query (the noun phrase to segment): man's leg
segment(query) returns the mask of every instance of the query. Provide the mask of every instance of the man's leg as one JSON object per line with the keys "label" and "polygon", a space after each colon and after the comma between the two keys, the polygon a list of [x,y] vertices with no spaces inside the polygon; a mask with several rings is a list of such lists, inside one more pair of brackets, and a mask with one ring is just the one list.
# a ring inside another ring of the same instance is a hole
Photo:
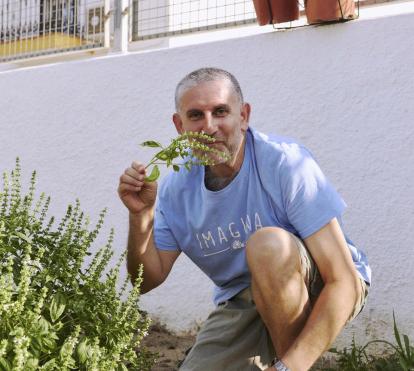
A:
{"label": "man's leg", "polygon": [[257,309],[269,332],[276,350],[277,357],[281,358],[302,330],[309,315],[311,308],[308,290],[310,275],[308,267],[304,266],[295,237],[283,229],[275,227],[267,227],[261,229],[252,235],[248,241],[246,250],[247,260],[252,277],[252,293]]}
{"label": "man's leg", "polygon": [[257,311],[252,299],[250,288],[247,288],[233,298],[218,306],[210,315],[203,325],[197,336],[195,344],[181,366],[179,371],[259,371],[267,367],[275,356],[271,340],[260,316]]}

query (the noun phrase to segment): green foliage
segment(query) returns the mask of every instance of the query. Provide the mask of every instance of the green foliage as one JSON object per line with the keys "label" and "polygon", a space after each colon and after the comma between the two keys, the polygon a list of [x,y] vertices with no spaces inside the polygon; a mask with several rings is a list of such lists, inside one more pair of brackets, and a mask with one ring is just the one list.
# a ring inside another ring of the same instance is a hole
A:
{"label": "green foliage", "polygon": [[[329,350],[338,356],[337,363],[337,368],[327,370],[332,371],[338,370],[343,371],[410,371],[414,370],[414,347],[410,343],[408,336],[404,335],[401,336],[397,326],[394,313],[393,314],[393,322],[394,336],[396,344],[383,340],[374,340],[367,343],[363,346],[357,346],[353,338],[352,344],[350,349],[337,350],[336,348]],[[376,357],[368,355],[367,348],[373,343],[384,344],[390,350],[387,356],[381,357]]]}
{"label": "green foliage", "polygon": [[55,229],[53,216],[46,224],[46,217],[50,200],[43,193],[35,204],[34,199],[36,172],[32,176],[27,195],[21,195],[19,160],[11,174],[3,174],[3,188],[0,193],[0,370],[67,370],[71,369],[86,370],[145,370],[151,368],[153,357],[144,349],[137,350],[148,329],[149,321],[138,309],[139,290],[142,272],[138,276],[135,286],[126,294],[128,279],[124,283],[121,292],[117,292],[116,286],[123,257],[118,261],[117,265],[108,271],[108,264],[112,255],[113,230],[111,231],[107,244],[91,257],[91,262],[86,265],[86,257],[92,255],[89,251],[103,224],[105,211],[102,212],[95,227],[89,229],[89,221],[80,208],[79,202],[69,206],[65,215]]}
{"label": "green foliage", "polygon": [[[172,166],[174,171],[179,171],[180,166],[184,166],[189,171],[193,165],[213,165],[216,163],[212,157],[212,155],[221,160],[228,160],[228,155],[224,152],[211,147],[207,144],[215,143],[215,139],[207,134],[194,132],[185,132],[185,133],[172,140],[169,146],[163,147],[160,143],[151,140],[143,142],[141,145],[146,147],[155,148],[161,148],[161,150],[155,154],[149,163],[146,168],[153,166],[151,173],[146,179],[146,181],[152,182],[158,179],[160,175],[159,164],[163,164],[168,167]],[[175,163],[173,161],[178,158],[182,158],[184,162]]]}

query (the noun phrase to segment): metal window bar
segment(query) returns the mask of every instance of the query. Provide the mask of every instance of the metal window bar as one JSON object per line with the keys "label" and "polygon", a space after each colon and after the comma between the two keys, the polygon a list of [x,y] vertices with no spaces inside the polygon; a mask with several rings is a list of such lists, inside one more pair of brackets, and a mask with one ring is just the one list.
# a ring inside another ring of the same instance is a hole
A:
{"label": "metal window bar", "polygon": [[[132,0],[132,40],[136,41],[154,38],[158,38],[203,31],[256,23],[256,16],[253,3],[253,0]],[[399,0],[360,0],[362,6],[394,1]],[[301,13],[304,13],[303,6],[300,6]],[[305,0],[298,0],[300,4]]]}
{"label": "metal window bar", "polygon": [[0,0],[0,62],[61,52],[94,48],[104,46],[104,0]]}
{"label": "metal window bar", "polygon": [[180,34],[195,32],[256,23],[256,16],[252,0],[133,0],[132,13],[132,40],[141,40],[169,36]]}
{"label": "metal window bar", "polygon": [[[130,38],[134,41],[223,28],[256,23],[256,16],[252,0],[60,0],[0,0],[0,62],[60,52],[110,46],[110,33],[113,32],[113,50],[126,51],[129,31]],[[399,0],[361,0],[361,6],[390,2]],[[127,14],[131,15],[130,23],[121,21],[128,19]],[[118,14],[117,22],[114,19],[114,14]],[[114,27],[114,23],[118,23],[118,28]]]}

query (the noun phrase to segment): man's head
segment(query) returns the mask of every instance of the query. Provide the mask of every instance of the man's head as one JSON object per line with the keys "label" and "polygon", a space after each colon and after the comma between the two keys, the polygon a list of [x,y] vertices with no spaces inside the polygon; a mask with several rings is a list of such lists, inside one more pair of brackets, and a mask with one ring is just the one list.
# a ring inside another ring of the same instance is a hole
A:
{"label": "man's head", "polygon": [[205,67],[194,71],[185,76],[177,85],[175,92],[175,104],[176,110],[178,113],[181,98],[185,91],[198,85],[205,82],[224,80],[229,82],[234,94],[238,97],[240,104],[244,104],[243,95],[239,83],[233,75],[227,71],[218,68],[210,67]]}
{"label": "man's head", "polygon": [[217,140],[212,146],[227,153],[230,159],[228,163],[233,164],[242,158],[242,151],[245,133],[248,127],[250,108],[249,104],[244,102],[240,86],[235,77],[228,72],[217,68],[203,68],[192,72],[182,79],[177,86],[175,97],[177,111],[172,118],[178,132],[182,133],[186,131],[203,132],[210,135]]}

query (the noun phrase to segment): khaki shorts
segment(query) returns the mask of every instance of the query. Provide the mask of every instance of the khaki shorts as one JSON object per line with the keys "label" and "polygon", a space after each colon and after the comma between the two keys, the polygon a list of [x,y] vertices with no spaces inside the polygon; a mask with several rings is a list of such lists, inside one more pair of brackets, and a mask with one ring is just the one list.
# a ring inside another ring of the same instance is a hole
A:
{"label": "khaki shorts", "polygon": [[[261,370],[269,366],[276,355],[268,332],[257,311],[252,297],[250,288],[246,288],[234,297],[220,304],[208,317],[198,334],[194,345],[181,366],[179,371],[242,371]],[[308,290],[311,303],[312,305],[323,288],[323,282],[315,263],[301,240],[295,237],[301,258],[303,273]],[[356,317],[365,304],[368,291],[366,283],[361,279],[362,294],[351,315],[349,321]]]}

